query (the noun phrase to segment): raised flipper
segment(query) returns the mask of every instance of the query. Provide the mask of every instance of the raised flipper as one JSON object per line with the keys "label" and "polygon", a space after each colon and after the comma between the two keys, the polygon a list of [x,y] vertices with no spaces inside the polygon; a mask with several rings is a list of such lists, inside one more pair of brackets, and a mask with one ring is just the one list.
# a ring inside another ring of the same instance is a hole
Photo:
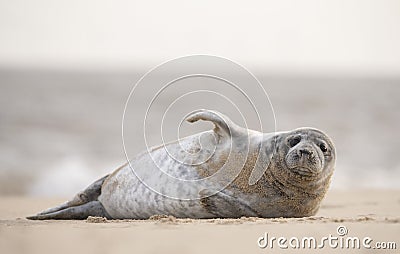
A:
{"label": "raised flipper", "polygon": [[[248,205],[245,201],[241,199],[228,194],[224,190],[216,193],[213,191],[204,189],[199,193],[201,197],[200,201],[203,207],[210,213],[218,217],[223,218],[239,218],[243,216],[252,217],[260,217],[257,212]],[[213,194],[210,197],[209,194]]]}
{"label": "raised flipper", "polygon": [[244,130],[243,128],[237,125],[226,116],[216,111],[201,109],[195,111],[191,113],[186,117],[186,121],[190,122],[191,123],[201,120],[210,121],[215,125],[214,132],[222,136],[235,136],[239,134],[242,134]]}
{"label": "raised flipper", "polygon": [[89,216],[100,216],[109,217],[103,206],[101,204],[97,199],[101,192],[101,188],[104,181],[108,176],[107,175],[96,181],[89,186],[83,191],[76,194],[73,199],[55,207],[47,209],[41,212],[34,216],[27,217],[27,219],[37,220],[52,219],[85,219]]}

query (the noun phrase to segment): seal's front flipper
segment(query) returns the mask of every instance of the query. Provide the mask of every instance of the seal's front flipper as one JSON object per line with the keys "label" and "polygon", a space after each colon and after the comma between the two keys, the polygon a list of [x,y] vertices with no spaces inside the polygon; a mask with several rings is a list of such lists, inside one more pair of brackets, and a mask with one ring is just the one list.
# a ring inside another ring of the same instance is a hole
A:
{"label": "seal's front flipper", "polygon": [[255,165],[254,165],[250,176],[248,180],[248,183],[250,186],[255,184],[263,177],[269,166],[273,157],[273,156],[276,151],[276,136],[274,136],[267,139],[261,143],[258,149],[257,154],[258,152],[257,159]]}
{"label": "seal's front flipper", "polygon": [[222,136],[229,136],[227,137],[238,135],[238,134],[243,132],[243,128],[239,126],[234,123],[226,116],[216,111],[202,109],[195,111],[191,113],[186,117],[186,121],[190,122],[191,123],[195,122],[199,120],[210,121],[215,125],[214,132]]}
{"label": "seal's front flipper", "polygon": [[96,181],[89,186],[83,191],[77,194],[73,199],[55,207],[47,209],[39,213],[35,216],[26,217],[29,219],[33,219],[34,217],[38,217],[44,215],[50,214],[54,214],[56,212],[60,211],[73,207],[82,205],[88,203],[92,201],[97,201],[98,196],[100,196],[101,192],[101,188],[104,181],[108,176],[109,175],[107,175]]}
{"label": "seal's front flipper", "polygon": [[26,219],[37,220],[61,219],[65,220],[76,219],[85,219],[89,216],[95,216],[100,217],[111,218],[104,208],[102,204],[98,201],[92,201],[81,205],[75,206],[60,210],[55,212],[51,212],[44,214],[40,214],[33,216],[26,217],[28,218]]}
{"label": "seal's front flipper", "polygon": [[203,207],[210,213],[218,217],[225,218],[238,218],[243,216],[252,217],[259,217],[258,213],[254,210],[243,200],[239,198],[230,195],[222,191],[215,193],[210,190],[205,189],[200,191],[200,197],[202,197],[200,201]]}

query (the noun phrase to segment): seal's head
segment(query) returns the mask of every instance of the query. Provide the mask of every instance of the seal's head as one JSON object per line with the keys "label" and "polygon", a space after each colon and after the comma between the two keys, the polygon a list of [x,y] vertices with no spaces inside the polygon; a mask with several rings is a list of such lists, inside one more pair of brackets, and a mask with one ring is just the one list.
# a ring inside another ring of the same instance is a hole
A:
{"label": "seal's head", "polygon": [[331,174],[333,170],[336,156],[335,149],[333,142],[326,134],[319,130],[311,128],[301,128],[290,132],[285,135],[285,140],[281,141],[279,152],[287,168],[292,172],[305,178],[309,177],[313,178],[318,176]]}

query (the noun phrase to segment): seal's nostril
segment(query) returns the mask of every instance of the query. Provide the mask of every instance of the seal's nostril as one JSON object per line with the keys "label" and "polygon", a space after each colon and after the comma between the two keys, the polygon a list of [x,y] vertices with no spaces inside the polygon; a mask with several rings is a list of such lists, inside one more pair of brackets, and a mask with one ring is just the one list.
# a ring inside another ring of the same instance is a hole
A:
{"label": "seal's nostril", "polygon": [[303,148],[299,149],[299,152],[302,157],[303,153],[305,155],[309,155],[309,156],[313,154],[314,153],[310,150],[306,148]]}

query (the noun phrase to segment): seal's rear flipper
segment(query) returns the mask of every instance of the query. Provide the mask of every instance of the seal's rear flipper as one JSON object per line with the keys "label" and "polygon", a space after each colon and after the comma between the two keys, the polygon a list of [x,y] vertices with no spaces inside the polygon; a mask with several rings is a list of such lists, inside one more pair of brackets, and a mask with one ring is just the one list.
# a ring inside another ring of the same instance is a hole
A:
{"label": "seal's rear flipper", "polygon": [[66,220],[73,219],[85,219],[89,216],[95,216],[100,217],[111,218],[104,208],[102,204],[98,201],[92,201],[82,205],[70,207],[54,212],[32,216],[27,217],[27,219],[36,220],[62,219]]}
{"label": "seal's rear flipper", "polygon": [[[81,207],[85,204],[90,203],[93,201],[97,201],[98,196],[100,196],[101,192],[101,188],[104,181],[108,176],[107,175],[96,181],[89,186],[83,191],[77,194],[73,199],[55,207],[47,209],[41,212],[34,216],[26,217],[29,219],[62,219],[58,217],[61,215],[57,215],[55,218],[54,215],[58,212],[64,211],[74,207]],[[85,218],[90,215],[97,216],[93,214],[88,214]],[[54,217],[49,216],[46,217],[45,215],[53,215]],[[75,217],[69,219],[77,219],[75,215]],[[64,216],[69,213],[64,213],[63,217]],[[87,210],[90,206],[86,207]],[[67,219],[69,218],[61,218],[63,219]]]}

